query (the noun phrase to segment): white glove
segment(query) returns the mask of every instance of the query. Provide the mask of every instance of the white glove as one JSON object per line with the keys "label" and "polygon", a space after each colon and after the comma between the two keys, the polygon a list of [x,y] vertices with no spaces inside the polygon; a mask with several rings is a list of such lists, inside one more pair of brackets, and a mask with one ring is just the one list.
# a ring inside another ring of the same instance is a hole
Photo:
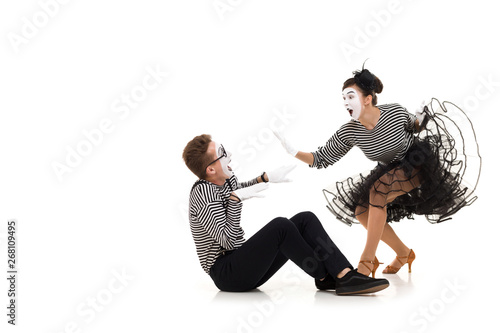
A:
{"label": "white glove", "polygon": [[251,198],[255,197],[259,197],[261,198],[265,196],[258,192],[260,192],[268,188],[270,184],[266,183],[262,183],[262,182],[257,184],[243,188],[234,191],[234,194],[242,201]]}
{"label": "white glove", "polygon": [[423,100],[420,106],[416,111],[415,114],[419,122],[419,125],[422,125],[423,121],[424,121],[425,115],[424,109],[426,105],[425,100]]}
{"label": "white glove", "polygon": [[288,140],[284,137],[282,133],[277,131],[273,130],[273,132],[277,138],[278,138],[285,149],[288,153],[295,157],[297,155],[298,151],[298,150],[293,147]]}
{"label": "white glove", "polygon": [[283,166],[269,172],[266,172],[269,182],[272,183],[290,182],[292,180],[286,177],[296,166],[297,165],[290,165],[288,166]]}

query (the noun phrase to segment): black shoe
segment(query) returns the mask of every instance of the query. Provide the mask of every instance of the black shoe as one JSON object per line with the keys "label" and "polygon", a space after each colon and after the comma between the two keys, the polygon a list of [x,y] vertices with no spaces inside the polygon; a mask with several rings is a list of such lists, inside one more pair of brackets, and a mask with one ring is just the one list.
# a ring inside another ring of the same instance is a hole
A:
{"label": "black shoe", "polygon": [[350,271],[343,277],[339,279],[336,279],[336,291],[337,295],[346,295],[357,294],[372,293],[380,291],[388,287],[390,283],[385,279],[378,279],[369,277],[364,275],[360,273],[356,269]]}
{"label": "black shoe", "polygon": [[329,274],[328,273],[323,281],[322,281],[318,279],[315,279],[315,284],[318,290],[335,290],[336,288],[336,282],[334,277],[333,277]]}

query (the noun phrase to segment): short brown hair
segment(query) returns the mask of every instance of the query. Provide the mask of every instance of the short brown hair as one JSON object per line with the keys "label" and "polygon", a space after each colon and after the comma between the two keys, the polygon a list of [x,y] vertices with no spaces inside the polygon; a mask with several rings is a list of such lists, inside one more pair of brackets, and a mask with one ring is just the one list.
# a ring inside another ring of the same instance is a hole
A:
{"label": "short brown hair", "polygon": [[194,138],[188,143],[184,149],[183,154],[183,158],[186,165],[195,175],[201,179],[204,179],[206,176],[206,166],[211,162],[212,158],[211,156],[208,156],[207,151],[209,145],[212,141],[211,135],[206,134],[202,134]]}

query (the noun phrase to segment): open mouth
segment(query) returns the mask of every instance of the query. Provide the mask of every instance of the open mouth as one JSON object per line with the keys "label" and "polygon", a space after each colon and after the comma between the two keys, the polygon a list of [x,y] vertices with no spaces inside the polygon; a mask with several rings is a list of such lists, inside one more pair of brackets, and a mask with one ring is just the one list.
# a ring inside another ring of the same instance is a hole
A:
{"label": "open mouth", "polygon": [[353,113],[353,110],[348,108],[347,110],[349,113],[351,117]]}

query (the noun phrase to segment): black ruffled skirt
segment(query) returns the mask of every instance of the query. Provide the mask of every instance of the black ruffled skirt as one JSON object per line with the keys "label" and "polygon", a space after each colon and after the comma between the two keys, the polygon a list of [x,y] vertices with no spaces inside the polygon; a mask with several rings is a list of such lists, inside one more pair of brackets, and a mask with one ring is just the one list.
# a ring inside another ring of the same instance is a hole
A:
{"label": "black ruffled skirt", "polygon": [[440,103],[436,98],[425,109],[426,116],[420,132],[415,134],[414,142],[402,160],[385,165],[380,163],[371,171],[335,183],[323,190],[328,203],[327,207],[338,219],[347,224],[358,223],[357,216],[366,212],[369,206],[387,208],[387,222],[399,221],[404,218],[413,219],[414,215],[424,215],[430,223],[438,223],[447,220],[460,209],[473,203],[477,198],[474,194],[479,178],[481,167],[481,159],[472,123],[463,111],[455,105],[449,102]]}

